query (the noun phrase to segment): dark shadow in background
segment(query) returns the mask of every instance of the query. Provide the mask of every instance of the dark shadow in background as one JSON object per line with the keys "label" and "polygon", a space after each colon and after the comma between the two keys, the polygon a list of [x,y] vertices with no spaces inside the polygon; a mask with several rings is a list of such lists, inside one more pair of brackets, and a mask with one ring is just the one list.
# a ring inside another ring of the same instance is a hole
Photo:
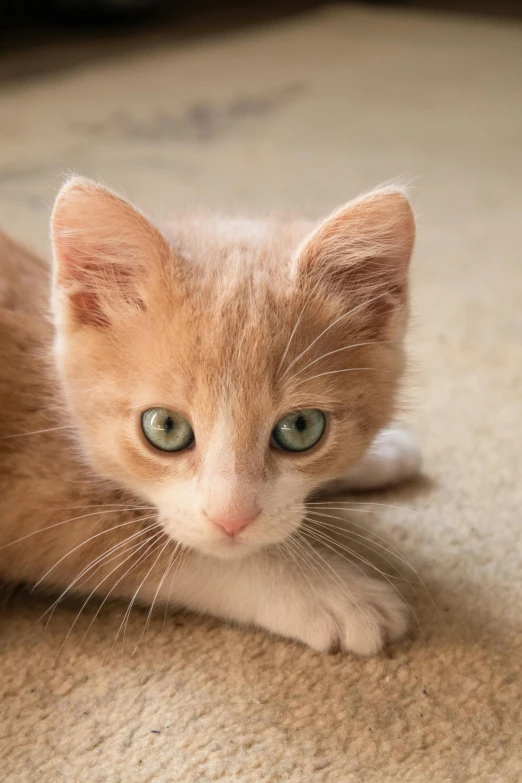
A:
{"label": "dark shadow in background", "polygon": [[[254,3],[234,0],[124,0],[9,0],[0,0],[0,81],[20,81],[67,69],[89,61],[120,56],[145,47],[209,37],[276,22],[299,15],[325,4],[322,0],[258,0]],[[390,0],[364,0],[357,5],[426,9],[506,16],[522,18],[522,0]]]}
{"label": "dark shadow in background", "polygon": [[89,61],[122,56],[139,49],[201,38],[207,38],[265,24],[273,23],[305,13],[323,4],[320,0],[280,0],[276,2],[242,2],[225,0],[221,3],[198,0],[137,0],[138,5],[125,11],[113,12],[106,4],[114,0],[55,0],[49,3],[38,0],[26,0],[20,4],[15,0],[0,0],[0,12],[4,11],[0,33],[0,81],[20,81],[61,71]]}

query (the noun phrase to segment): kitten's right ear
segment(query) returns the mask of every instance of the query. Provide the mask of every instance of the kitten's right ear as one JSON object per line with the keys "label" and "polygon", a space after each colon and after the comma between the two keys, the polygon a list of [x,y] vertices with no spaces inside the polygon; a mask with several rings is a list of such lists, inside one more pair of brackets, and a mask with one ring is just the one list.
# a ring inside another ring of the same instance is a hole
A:
{"label": "kitten's right ear", "polygon": [[74,177],[63,186],[56,199],[51,221],[51,233],[54,255],[54,299],[61,318],[71,327],[89,326],[106,327],[116,315],[134,309],[146,309],[146,284],[151,272],[161,264],[171,251],[166,241],[157,229],[132,205],[104,187],[84,178]]}
{"label": "kitten's right ear", "polygon": [[383,335],[397,321],[395,317],[405,310],[407,298],[408,269],[415,238],[415,224],[412,209],[405,195],[398,189],[382,188],[350,202],[323,221],[301,246],[296,257],[295,270],[307,282],[320,288],[324,294],[333,293],[345,299],[347,308],[353,312],[360,328],[364,328],[370,339],[383,339]]}

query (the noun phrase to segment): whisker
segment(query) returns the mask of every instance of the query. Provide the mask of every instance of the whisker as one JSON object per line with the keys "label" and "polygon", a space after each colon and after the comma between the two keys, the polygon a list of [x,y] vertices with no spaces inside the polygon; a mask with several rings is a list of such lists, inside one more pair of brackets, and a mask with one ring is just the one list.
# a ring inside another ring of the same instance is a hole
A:
{"label": "whisker", "polygon": [[289,339],[281,360],[277,369],[276,377],[278,377],[285,359],[287,355],[294,337],[310,301],[313,295],[317,290],[319,286],[321,281],[319,280],[314,286],[311,291],[304,304],[298,317]]}
{"label": "whisker", "polygon": [[[175,546],[174,550],[169,561],[165,575],[163,579],[167,576],[171,569],[174,564],[177,551],[179,546],[179,541]],[[165,609],[163,617],[163,621],[161,630],[163,632],[165,625],[168,605],[168,601],[165,605]],[[173,579],[173,575],[171,573],[171,577],[169,589],[168,598],[170,598],[170,592],[172,588]],[[161,588],[161,582],[159,586]]]}
{"label": "whisker", "polygon": [[[129,574],[150,554],[157,550],[161,544],[158,543],[162,538],[163,531],[159,531],[155,536],[142,544],[148,548],[141,554],[137,560],[131,564],[131,565],[117,581],[104,597],[94,616],[91,621],[78,645],[78,647],[82,644],[90,629],[110,596],[121,581]],[[96,590],[99,586],[97,584]]]}
{"label": "whisker", "polygon": [[[421,577],[419,572],[403,556],[389,541],[382,536],[372,531],[372,535],[390,547],[390,554],[393,554],[405,563],[406,566],[411,569],[416,576],[420,585],[426,594],[438,614],[441,615],[440,611],[436,603]],[[347,523],[352,527],[354,526],[366,532],[367,528],[351,519],[347,521],[345,518],[335,515],[320,513],[312,508],[311,513],[318,515],[327,516],[340,521],[345,524]],[[357,513],[372,513],[364,509],[328,508],[328,511],[336,510],[347,511],[357,511]],[[402,507],[396,507],[402,510],[409,510],[413,513],[420,513],[411,509],[402,509]],[[327,524],[322,522],[319,524]]]}
{"label": "whisker", "polygon": [[[74,517],[69,519],[58,522],[31,532],[19,538],[0,547],[0,551],[4,549],[19,543],[35,535],[68,523],[76,521],[101,514],[116,513],[125,510],[133,510],[131,509],[125,509],[117,508],[112,511],[108,511],[104,509],[99,511]],[[110,528],[111,530],[116,528]]]}
{"label": "whisker", "polygon": [[170,601],[174,580],[179,571],[181,567],[182,562],[187,558],[187,554],[189,551],[189,549],[182,546],[176,560],[175,567],[170,580],[169,587],[163,620],[162,627],[162,632],[165,626],[168,610],[170,606]]}
{"label": "whisker", "polygon": [[301,374],[307,369],[313,365],[326,358],[337,353],[350,349],[371,345],[383,345],[388,344],[393,341],[366,341],[363,342],[347,345],[337,349],[328,352],[315,359],[306,365],[298,371],[295,375],[296,378]]}
{"label": "whisker", "polygon": [[[417,578],[419,586],[421,586],[429,600],[439,615],[442,615],[435,601],[418,571],[411,563],[402,556],[400,552],[385,539],[372,531],[372,534],[390,547],[387,551],[391,554],[396,557],[402,562],[414,573]],[[348,525],[358,527],[366,531],[365,527],[350,520]],[[325,515],[343,522],[347,521],[340,517],[329,515]],[[387,548],[380,545],[376,542],[372,542],[376,545],[386,550]],[[347,531],[356,536],[361,535],[351,531]],[[321,521],[318,523],[325,526],[328,524]],[[311,512],[315,514],[319,512]],[[331,526],[336,528],[336,526]],[[417,594],[415,590],[413,591]]]}
{"label": "whisker", "polygon": [[[150,574],[167,546],[171,543],[171,539],[165,534],[167,540],[163,546],[161,546],[161,542],[154,551],[155,553],[159,547],[160,550],[157,556],[154,560],[149,570],[139,585],[130,602],[122,621],[123,628],[122,647],[122,655],[124,652],[126,634],[131,613],[137,596],[139,591]],[[109,657],[119,635],[121,629],[121,625],[117,632],[114,642],[109,653]]]}
{"label": "whisker", "polygon": [[50,616],[46,623],[45,628],[47,628],[52,615],[59,604],[65,596],[82,578],[87,573],[105,559],[107,558],[117,550],[123,547],[132,540],[140,536],[145,534],[155,526],[152,524],[125,539],[117,545],[112,547],[102,555],[97,557],[86,566],[82,570],[68,586],[48,608],[36,621],[30,628],[28,633],[30,633],[39,622],[50,613]]}
{"label": "whisker", "polygon": [[[343,546],[323,532],[320,533],[316,530],[311,530],[305,527],[307,534],[331,550],[339,555],[341,554],[338,550],[339,547],[368,566],[381,575],[390,585],[395,592],[404,600],[420,628],[420,623],[418,617],[410,603],[406,600],[392,581],[394,575],[387,574],[369,561],[356,553],[348,547]],[[350,561],[352,565],[356,565],[351,559]]]}
{"label": "whisker", "polygon": [[75,389],[75,394],[85,394],[95,392],[99,390],[101,388],[103,388],[103,384],[100,384],[97,386],[84,389]]}
{"label": "whisker", "polygon": [[342,506],[339,508],[332,508],[332,510],[359,510],[356,508],[346,509],[346,506],[350,506],[354,507],[361,506],[374,506],[393,509],[419,515],[420,511],[403,506],[378,502],[351,500],[349,501],[328,501],[324,502],[320,501],[306,501],[306,506]]}
{"label": "whisker", "polygon": [[73,506],[63,507],[59,510],[73,510],[93,508],[98,508],[102,509],[107,508],[116,508],[116,510],[127,511],[152,510],[156,510],[154,506],[135,506],[124,504],[110,503],[112,504],[97,504],[79,505]]}
{"label": "whisker", "polygon": [[153,516],[149,516],[131,520],[117,525],[101,531],[90,537],[72,549],[59,559],[36,583],[32,588],[31,593],[35,590],[48,575],[64,560],[80,548],[84,546],[91,541],[114,530],[119,529],[130,524],[135,524],[138,522],[154,518]]}
{"label": "whisker", "polygon": [[368,537],[348,530],[344,530],[337,525],[328,523],[323,520],[312,520],[311,517],[308,521],[315,522],[320,529],[326,528],[327,530],[351,541],[362,546],[367,550],[375,554],[395,569],[400,576],[393,575],[393,578],[404,582],[410,585],[415,592],[414,583],[403,575],[396,564],[386,556],[377,551],[376,547],[400,561],[409,569],[414,570],[406,560],[391,550]]}
{"label": "whisker", "polygon": [[346,587],[339,575],[332,566],[326,559],[310,542],[303,534],[298,531],[295,531],[295,538],[298,539],[305,552],[309,554],[312,561],[316,562],[324,585],[329,588],[329,583],[324,575],[328,570],[341,588],[342,593],[346,591]]}
{"label": "whisker", "polygon": [[[326,509],[329,510],[341,510],[347,512],[355,512],[358,514],[370,514],[375,515],[374,511],[370,509],[362,509],[355,507],[345,507],[347,508],[339,509]],[[310,513],[314,511],[314,509],[310,509]]]}
{"label": "whisker", "polygon": [[[377,546],[379,546],[400,560],[415,574],[426,593],[429,597],[431,602],[435,605],[434,601],[426,587],[417,569],[410,563],[404,557],[387,539],[371,530],[374,537],[383,542],[386,546],[382,546],[376,542],[372,542]],[[312,514],[337,520],[346,525],[347,523],[350,527],[354,526],[364,531],[368,532],[366,527],[356,522],[352,519],[348,520],[337,515],[327,514],[323,511],[311,509]],[[355,510],[359,513],[372,513],[365,510],[336,508],[327,507],[328,511],[336,510],[347,511],[351,511]],[[353,535],[359,536],[361,535],[347,530]],[[328,525],[319,520],[318,524]],[[332,526],[337,529],[337,526]],[[341,529],[339,532],[343,532]]]}
{"label": "whisker", "polygon": [[[151,524],[149,524],[127,537],[121,542],[115,544],[111,547],[103,554],[91,561],[88,566],[84,568],[71,584],[71,586],[76,585],[77,589],[81,589],[84,582],[88,582],[97,572],[106,567],[107,564],[121,556],[122,552],[120,550],[128,543],[133,540],[148,534],[156,528],[162,529],[155,519]],[[150,519],[152,517],[145,517],[142,521]],[[81,581],[76,583],[77,578]]]}
{"label": "whisker", "polygon": [[[339,556],[347,558],[335,548],[318,539],[312,535],[315,531],[306,525],[302,525],[302,530],[304,530],[304,538],[310,537],[318,543],[326,547]],[[371,578],[367,572],[357,563],[350,561],[351,565],[361,572],[364,575],[366,579],[370,580]],[[335,573],[335,570],[323,556],[324,563]],[[311,547],[312,552],[317,552],[316,547]],[[342,581],[339,576],[338,578],[342,585]],[[308,521],[305,517],[304,522]],[[301,536],[303,536],[303,532],[301,532]]]}
{"label": "whisker", "polygon": [[360,309],[383,297],[388,295],[388,292],[386,291],[359,304],[346,313],[341,315],[328,326],[309,344],[307,348],[302,351],[287,367],[282,376],[283,379],[294,364],[305,354],[332,328],[337,324],[351,315]]}
{"label": "whisker", "polygon": [[149,576],[166,547],[171,543],[170,537],[160,550],[152,565],[146,574],[132,597],[123,619],[118,629],[113,643],[109,651],[107,659],[110,657],[123,626],[124,630],[122,644],[124,647],[126,632],[130,615],[135,601],[141,588]]}
{"label": "whisker", "polygon": [[[332,501],[322,502],[306,501],[306,505],[315,506],[323,506],[325,507],[330,506],[329,510],[355,511],[358,513],[364,513],[362,509],[357,508],[357,506],[373,506],[393,509],[406,512],[412,514],[421,515],[420,511],[403,506],[398,505],[375,502],[352,500],[354,501]],[[463,531],[451,524],[441,520],[442,523],[463,535]],[[353,508],[348,508],[349,505]]]}
{"label": "whisker", "polygon": [[71,425],[63,425],[60,426],[42,429],[33,431],[14,434],[3,436],[0,437],[0,440],[4,440],[23,437],[40,434],[51,432],[59,430],[70,429],[76,429]]}
{"label": "whisker", "polygon": [[[80,581],[76,584],[79,590],[82,586],[81,578],[85,577],[85,581],[91,579],[100,569],[104,568],[107,564],[121,556],[122,553],[119,551],[125,544],[134,539],[141,537],[158,526],[155,521],[151,524],[146,526],[142,529],[124,539],[123,542],[118,543],[109,548],[104,554],[99,556],[90,562],[88,566],[83,569],[80,573]],[[116,553],[113,557],[107,557],[113,555],[114,551]]]}
{"label": "whisker", "polygon": [[147,634],[155,603],[160,590],[173,564],[175,556],[180,545],[178,541],[174,548],[165,570],[156,590],[148,613],[143,631],[131,655],[131,658],[135,654],[143,637],[147,638]]}
{"label": "whisker", "polygon": [[394,574],[389,574],[381,570],[381,569],[366,558],[356,552],[349,547],[337,541],[326,532],[323,530],[319,531],[316,529],[317,525],[317,522],[309,518],[304,518],[303,522],[315,524],[315,527],[310,527],[310,525],[303,524],[303,529],[314,534],[332,542],[336,548],[338,547],[352,556],[356,558],[372,569],[386,577],[392,578],[396,578]]}
{"label": "whisker", "polygon": [[[58,658],[68,639],[85,608],[93,596],[105,581],[126,562],[138,552],[149,544],[150,544],[150,541],[141,541],[131,547],[123,553],[128,555],[120,562],[94,587],[85,600],[69,629],[69,630],[58,651],[56,658]],[[161,532],[159,532],[153,540],[157,540],[157,538],[161,536]],[[115,557],[119,557],[122,553],[118,553]]]}
{"label": "whisker", "polygon": [[[380,544],[367,536],[344,529],[342,526],[325,522],[322,520],[317,520],[317,524],[330,528],[347,537],[356,537],[362,540],[365,540],[385,551],[398,559],[402,562],[417,575],[418,574],[414,567],[405,559],[400,554],[395,548],[391,547],[391,545],[387,546]],[[312,512],[315,514],[322,517],[326,517],[343,521],[343,518],[317,512]]]}
{"label": "whisker", "polygon": [[[374,513],[371,509],[346,508],[331,507],[327,505],[324,508],[320,505],[316,507],[308,509],[311,514],[327,517],[340,521],[344,525],[348,524],[357,527],[366,532],[371,532],[373,536],[384,543],[400,557],[402,556],[400,552],[394,548],[392,544],[385,538],[374,531],[370,531],[363,525],[354,521],[351,516],[348,520],[345,516],[334,515],[330,513],[325,513],[336,510],[340,510],[344,512],[368,513],[372,514]],[[416,570],[410,564],[406,564],[414,571]]]}
{"label": "whisker", "polygon": [[[287,552],[301,573],[313,594],[318,595],[318,591],[315,587],[299,561],[301,558],[308,565],[310,564],[302,557],[298,559],[298,551],[292,548],[291,543],[295,547],[297,544],[297,540],[295,534],[285,541],[281,542]],[[324,584],[324,577],[321,576]]]}
{"label": "whisker", "polygon": [[320,377],[343,373],[358,371],[378,370],[378,368],[370,367],[357,367],[355,368],[348,368],[342,369],[323,372],[307,378],[298,380],[295,384],[297,386],[315,379]]}

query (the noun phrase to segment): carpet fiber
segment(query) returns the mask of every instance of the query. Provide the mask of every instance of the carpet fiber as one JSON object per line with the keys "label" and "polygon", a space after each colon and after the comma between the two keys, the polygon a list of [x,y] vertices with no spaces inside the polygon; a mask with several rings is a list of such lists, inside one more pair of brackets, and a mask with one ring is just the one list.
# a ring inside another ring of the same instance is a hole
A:
{"label": "carpet fiber", "polygon": [[154,618],[146,641],[132,657],[147,615],[133,612],[125,644],[107,655],[125,609],[116,605],[103,612],[79,647],[94,610],[78,623],[57,660],[58,650],[79,608],[71,603],[56,611],[45,633],[39,619],[50,600],[22,595],[9,600],[2,611],[0,649],[0,779],[12,783],[99,783],[314,782],[371,783],[519,781],[522,777],[522,535],[520,521],[522,502],[522,280],[520,227],[522,218],[522,29],[514,23],[333,6],[282,22],[214,37],[130,46],[122,57],[100,52],[71,68],[57,69],[0,85],[0,224],[15,236],[48,255],[47,224],[50,204],[63,172],[70,169],[101,178],[154,212],[167,215],[169,208],[199,204],[233,210],[294,210],[317,216],[365,189],[397,176],[411,182],[420,235],[415,256],[409,418],[423,442],[426,477],[412,486],[365,500],[392,505],[359,518],[397,548],[423,579],[411,600],[418,619],[412,637],[374,660],[319,655],[291,643],[195,617]]}

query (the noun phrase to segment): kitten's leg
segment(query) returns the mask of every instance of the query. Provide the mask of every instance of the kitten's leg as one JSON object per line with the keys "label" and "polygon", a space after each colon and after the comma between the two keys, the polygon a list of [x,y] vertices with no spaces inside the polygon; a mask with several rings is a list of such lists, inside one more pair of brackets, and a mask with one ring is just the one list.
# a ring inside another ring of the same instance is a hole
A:
{"label": "kitten's leg", "polygon": [[258,555],[240,560],[222,560],[191,554],[178,571],[170,595],[165,587],[157,598],[159,602],[170,600],[171,604],[213,615],[234,622],[257,626],[282,636],[298,640],[319,651],[339,649],[365,655],[376,654],[387,641],[399,639],[406,632],[408,614],[405,604],[392,586],[374,579],[327,548],[315,548],[299,539],[299,549],[293,542],[290,549],[276,547]]}
{"label": "kitten's leg", "polygon": [[397,427],[382,430],[378,435],[361,461],[350,470],[344,478],[331,485],[331,489],[340,491],[345,490],[372,490],[385,488],[403,482],[417,475],[421,466],[421,454],[419,446],[413,435],[406,430]]}

